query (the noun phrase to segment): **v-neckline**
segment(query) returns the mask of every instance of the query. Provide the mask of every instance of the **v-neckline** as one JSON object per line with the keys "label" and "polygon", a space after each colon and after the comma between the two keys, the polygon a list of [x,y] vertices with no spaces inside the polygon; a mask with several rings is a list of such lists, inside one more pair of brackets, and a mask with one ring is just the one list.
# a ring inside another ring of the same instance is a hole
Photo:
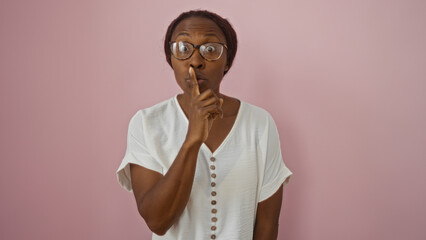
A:
{"label": "v-neckline", "polygon": [[[220,151],[226,143],[231,136],[232,136],[235,131],[236,126],[239,122],[244,103],[241,99],[237,99],[240,103],[237,114],[236,118],[231,128],[231,129],[223,140],[213,153],[210,148],[203,142],[201,146],[203,148],[211,155],[209,156],[216,156]],[[176,94],[173,99],[175,103],[187,125],[189,125],[189,121],[179,103],[177,99],[178,94]]]}

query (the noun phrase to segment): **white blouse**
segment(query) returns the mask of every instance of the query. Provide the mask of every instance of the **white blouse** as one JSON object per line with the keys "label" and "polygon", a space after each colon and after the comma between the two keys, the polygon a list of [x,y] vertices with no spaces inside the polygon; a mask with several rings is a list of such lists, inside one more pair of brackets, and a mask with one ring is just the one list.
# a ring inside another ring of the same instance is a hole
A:
{"label": "white blouse", "polygon": [[[275,193],[282,184],[286,185],[292,173],[284,164],[281,153],[279,135],[274,121],[271,116],[266,110],[240,100],[241,104],[234,125],[220,146],[212,153],[208,147],[203,143],[199,151],[193,185],[188,203],[178,221],[162,237],[153,233],[152,240],[197,240],[201,239],[238,240],[252,239],[258,203],[266,199]],[[176,157],[185,139],[188,127],[188,121],[175,96],[146,109],[138,110],[129,122],[126,153],[117,171],[118,183],[127,190],[132,192],[132,188],[129,163],[133,163],[165,175]]]}

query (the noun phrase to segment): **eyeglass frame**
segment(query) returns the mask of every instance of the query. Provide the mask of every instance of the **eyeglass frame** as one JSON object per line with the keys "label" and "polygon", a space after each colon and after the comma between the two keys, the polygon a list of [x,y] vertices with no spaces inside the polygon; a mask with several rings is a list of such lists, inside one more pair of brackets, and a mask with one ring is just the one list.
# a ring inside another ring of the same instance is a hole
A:
{"label": "eyeglass frame", "polygon": [[[180,60],[186,60],[190,58],[194,53],[197,48],[199,52],[200,45],[201,46],[205,44],[212,43],[220,44],[228,50],[228,48],[226,44],[218,42],[208,42],[201,44],[198,45],[190,43],[191,42],[181,41],[169,41],[169,45],[171,53],[171,54],[175,59]],[[182,59],[180,59],[175,56],[174,56],[172,48],[172,44],[179,42],[184,42],[189,44],[193,46],[193,50],[191,54],[186,58]],[[201,57],[207,61],[212,62],[212,61],[216,61],[220,59],[223,53],[223,49],[221,53],[221,54],[217,59],[213,60],[206,59],[200,52]]]}

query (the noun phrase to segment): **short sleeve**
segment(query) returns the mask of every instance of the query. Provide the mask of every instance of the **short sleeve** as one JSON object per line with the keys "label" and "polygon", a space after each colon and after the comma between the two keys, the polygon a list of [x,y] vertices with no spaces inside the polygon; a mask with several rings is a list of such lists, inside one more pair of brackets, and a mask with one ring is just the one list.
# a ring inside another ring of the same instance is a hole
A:
{"label": "short sleeve", "polygon": [[158,172],[162,175],[162,168],[160,164],[155,160],[149,152],[149,150],[145,142],[145,136],[143,128],[143,115],[140,109],[131,119],[128,128],[127,141],[127,145],[125,155],[116,173],[119,184],[128,191],[133,192],[132,187],[130,169],[130,163],[136,164],[144,167],[151,170]]}
{"label": "short sleeve", "polygon": [[259,202],[265,200],[274,194],[279,188],[281,184],[285,185],[289,182],[292,172],[286,166],[284,163],[281,152],[280,141],[278,131],[275,123],[271,115],[268,112],[267,129],[261,140],[262,148],[265,152],[264,156],[265,158],[265,162],[262,185],[260,191]]}

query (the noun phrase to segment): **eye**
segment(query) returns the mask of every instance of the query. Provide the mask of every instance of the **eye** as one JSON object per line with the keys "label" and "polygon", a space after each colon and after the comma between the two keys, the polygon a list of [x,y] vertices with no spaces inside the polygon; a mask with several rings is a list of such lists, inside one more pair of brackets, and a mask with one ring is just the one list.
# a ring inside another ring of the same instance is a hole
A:
{"label": "eye", "polygon": [[207,46],[205,49],[205,51],[210,52],[210,53],[216,51],[216,48],[213,46]]}
{"label": "eye", "polygon": [[189,51],[189,49],[188,44],[181,42],[178,43],[178,48],[179,52],[184,53]]}

